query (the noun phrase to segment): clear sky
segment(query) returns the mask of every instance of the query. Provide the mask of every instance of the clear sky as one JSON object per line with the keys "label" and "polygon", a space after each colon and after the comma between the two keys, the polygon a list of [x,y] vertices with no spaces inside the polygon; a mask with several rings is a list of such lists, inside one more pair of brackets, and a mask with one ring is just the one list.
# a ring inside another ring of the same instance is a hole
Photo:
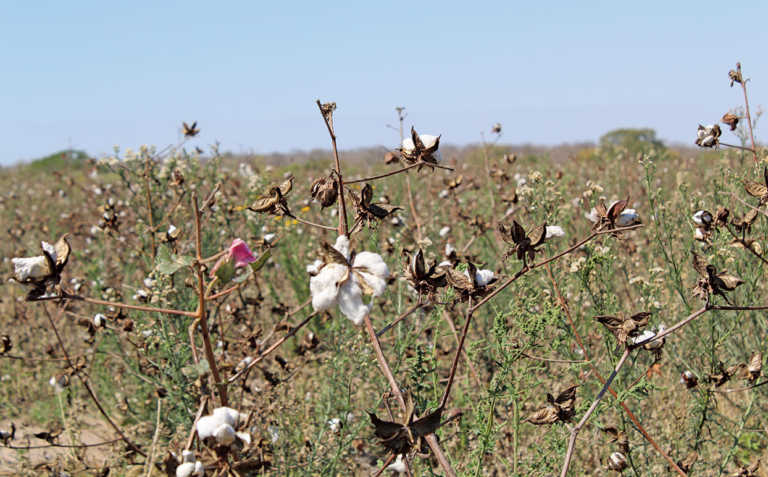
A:
{"label": "clear sky", "polygon": [[768,104],[768,58],[766,54],[768,3],[707,1],[578,2],[574,1],[401,2],[263,1],[9,1],[0,3],[0,164],[33,158],[71,146],[99,156],[114,146],[165,145],[178,140],[181,120],[198,120],[202,133],[193,144],[203,146],[219,140],[223,150],[265,152],[328,147],[328,138],[314,100],[337,101],[336,126],[341,148],[397,144],[397,134],[384,126],[395,121],[394,106],[404,105],[409,113],[407,121],[423,133],[442,134],[445,142],[459,144],[474,142],[498,120],[504,127],[504,142],[550,144],[598,139],[604,132],[619,127],[652,127],[666,140],[693,143],[697,122],[716,122],[730,107],[742,104],[741,91],[728,88],[727,72],[740,59],[748,78],[752,107]]}

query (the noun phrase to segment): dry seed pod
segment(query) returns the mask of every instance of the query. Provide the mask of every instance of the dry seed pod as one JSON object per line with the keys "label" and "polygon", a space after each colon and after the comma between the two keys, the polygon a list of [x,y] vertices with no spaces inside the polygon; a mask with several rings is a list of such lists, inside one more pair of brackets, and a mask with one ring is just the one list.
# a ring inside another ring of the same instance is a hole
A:
{"label": "dry seed pod", "polygon": [[551,424],[558,421],[567,422],[572,418],[575,410],[575,406],[576,390],[578,386],[574,385],[560,392],[556,397],[547,392],[547,404],[530,415],[524,420],[535,425]]}
{"label": "dry seed pod", "polygon": [[731,275],[724,271],[718,273],[716,268],[712,265],[707,263],[702,257],[695,253],[693,255],[693,266],[700,277],[696,285],[693,290],[694,295],[704,300],[708,300],[711,293],[714,293],[722,297],[730,304],[730,302],[725,294],[726,291],[731,291],[743,283],[741,279],[735,275]]}
{"label": "dry seed pod", "polygon": [[348,190],[352,198],[356,208],[356,221],[359,221],[369,226],[375,226],[381,220],[392,214],[394,212],[402,207],[381,203],[372,203],[373,193],[373,189],[371,185],[366,183],[359,196],[349,189]]}
{"label": "dry seed pod", "polygon": [[498,230],[503,240],[508,243],[514,245],[505,253],[505,258],[515,254],[518,260],[523,260],[524,266],[526,266],[528,260],[532,261],[534,260],[537,247],[544,243],[546,236],[546,223],[534,228],[531,232],[527,234],[521,225],[517,222],[513,220],[512,224],[508,227],[503,224],[498,224]]}
{"label": "dry seed pod", "polygon": [[625,455],[620,452],[613,452],[609,457],[607,463],[607,468],[614,471],[621,472],[627,468],[627,460]]}
{"label": "dry seed pod", "polygon": [[336,203],[338,196],[338,183],[330,177],[322,177],[317,179],[312,183],[310,191],[312,198],[320,202],[322,208],[328,207]]}
{"label": "dry seed pod", "polygon": [[440,407],[418,419],[414,420],[414,404],[412,398],[408,395],[407,412],[403,423],[380,420],[374,413],[368,413],[374,428],[374,433],[384,447],[395,454],[405,454],[414,449],[420,449],[424,437],[432,433],[440,427],[442,411]]}
{"label": "dry seed pod", "polygon": [[725,113],[721,119],[721,122],[729,126],[731,131],[734,131],[737,127],[740,118],[737,116],[731,113]]}
{"label": "dry seed pod", "polygon": [[768,203],[768,167],[764,167],[763,176],[764,181],[762,184],[758,182],[747,180],[744,184],[745,191],[752,196],[759,199],[759,205],[764,205],[762,204]]}
{"label": "dry seed pod", "polygon": [[747,366],[748,378],[751,381],[756,381],[759,377],[761,373],[762,367],[762,352],[755,352],[751,357],[749,362]]}
{"label": "dry seed pod", "polygon": [[625,344],[630,336],[637,336],[642,328],[647,326],[651,312],[640,312],[628,317],[623,315],[616,316],[606,315],[595,316],[595,319],[602,324],[612,332],[621,345]]}
{"label": "dry seed pod", "polygon": [[730,82],[730,86],[733,87],[734,83],[742,84],[743,80],[740,63],[736,63],[736,70],[729,70],[728,74]]}

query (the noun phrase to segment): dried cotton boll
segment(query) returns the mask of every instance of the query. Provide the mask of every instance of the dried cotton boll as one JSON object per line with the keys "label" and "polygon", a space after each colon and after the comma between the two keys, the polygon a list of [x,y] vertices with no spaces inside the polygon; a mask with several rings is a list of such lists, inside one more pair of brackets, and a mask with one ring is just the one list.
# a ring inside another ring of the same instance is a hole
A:
{"label": "dried cotton boll", "polygon": [[442,227],[439,232],[440,237],[443,238],[449,234],[451,230],[452,229],[448,226],[444,226],[446,227]]}
{"label": "dried cotton boll", "polygon": [[625,456],[620,452],[615,452],[610,455],[608,460],[607,467],[611,470],[622,472],[627,466],[627,460]]}
{"label": "dried cotton boll", "polygon": [[626,209],[622,211],[616,220],[616,225],[620,227],[625,227],[639,224],[641,223],[639,215],[635,209]]}

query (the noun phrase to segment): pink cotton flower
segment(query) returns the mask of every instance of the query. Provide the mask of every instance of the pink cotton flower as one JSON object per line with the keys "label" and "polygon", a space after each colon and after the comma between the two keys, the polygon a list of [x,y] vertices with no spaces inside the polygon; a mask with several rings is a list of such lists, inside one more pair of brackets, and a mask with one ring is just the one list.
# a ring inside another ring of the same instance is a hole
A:
{"label": "pink cotton flower", "polygon": [[235,268],[242,267],[257,260],[251,251],[246,243],[238,238],[234,239],[229,249],[229,256],[235,260]]}

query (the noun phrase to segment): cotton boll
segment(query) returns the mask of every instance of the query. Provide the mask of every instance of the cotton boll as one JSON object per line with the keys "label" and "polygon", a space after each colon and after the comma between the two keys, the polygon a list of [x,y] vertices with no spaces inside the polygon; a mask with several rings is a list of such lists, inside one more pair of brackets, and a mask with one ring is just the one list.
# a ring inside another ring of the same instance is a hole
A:
{"label": "cotton boll", "polygon": [[332,263],[324,266],[321,271],[310,279],[310,290],[312,297],[312,304],[315,311],[321,311],[326,310],[334,306],[337,302],[338,292],[338,283],[345,279],[348,273],[348,267],[338,264]]}
{"label": "cotton boll", "polygon": [[314,275],[318,273],[323,263],[320,259],[316,259],[313,263],[306,266],[306,271],[309,273]]}
{"label": "cotton boll", "polygon": [[236,427],[240,419],[244,420],[244,416],[236,410],[228,407],[220,407],[213,410],[213,416],[218,417],[221,421],[230,425],[231,426]]}
{"label": "cotton boll", "polygon": [[35,256],[37,257],[19,258],[12,258],[12,262],[14,266],[14,277],[18,282],[23,282],[29,279],[35,280],[43,278],[49,274],[49,265],[45,256]]}
{"label": "cotton boll", "polygon": [[251,443],[252,439],[250,434],[246,432],[236,432],[235,434],[237,438],[241,440],[243,443],[247,445]]}
{"label": "cotton boll", "polygon": [[215,432],[219,426],[223,424],[220,417],[211,415],[212,416],[204,416],[199,419],[196,426],[199,439],[203,440],[210,437],[213,437]]}
{"label": "cotton boll", "polygon": [[399,454],[393,463],[388,466],[387,470],[400,474],[406,473],[406,466],[403,460],[402,454]]}
{"label": "cotton boll", "polygon": [[494,272],[486,269],[481,270],[477,270],[476,275],[476,281],[478,286],[483,287],[487,285],[494,280]]}
{"label": "cotton boll", "polygon": [[445,256],[446,256],[450,257],[455,251],[455,247],[449,242],[450,243],[446,243],[445,250],[444,249]]}
{"label": "cotton boll", "polygon": [[444,238],[446,236],[450,233],[451,229],[449,226],[444,226],[446,227],[442,227],[439,232],[440,237]]}
{"label": "cotton boll", "polygon": [[215,430],[213,436],[216,440],[219,445],[229,446],[233,443],[236,437],[235,431],[231,425],[223,423]]}
{"label": "cotton boll", "polygon": [[333,247],[344,256],[348,261],[350,256],[350,243],[349,238],[345,235],[339,235]]}
{"label": "cotton boll", "polygon": [[183,450],[182,453],[182,462],[187,463],[194,463],[195,459],[195,453],[189,450]]}
{"label": "cotton boll", "polygon": [[561,226],[547,226],[546,229],[546,234],[545,238],[548,239],[562,237],[566,234],[565,233]]}
{"label": "cotton boll", "polygon": [[176,477],[191,477],[194,475],[195,467],[195,463],[191,462],[186,462],[179,465],[176,469]]}
{"label": "cotton boll", "polygon": [[620,227],[625,227],[638,224],[640,223],[640,218],[635,209],[626,209],[622,211],[616,221],[616,225]]}

